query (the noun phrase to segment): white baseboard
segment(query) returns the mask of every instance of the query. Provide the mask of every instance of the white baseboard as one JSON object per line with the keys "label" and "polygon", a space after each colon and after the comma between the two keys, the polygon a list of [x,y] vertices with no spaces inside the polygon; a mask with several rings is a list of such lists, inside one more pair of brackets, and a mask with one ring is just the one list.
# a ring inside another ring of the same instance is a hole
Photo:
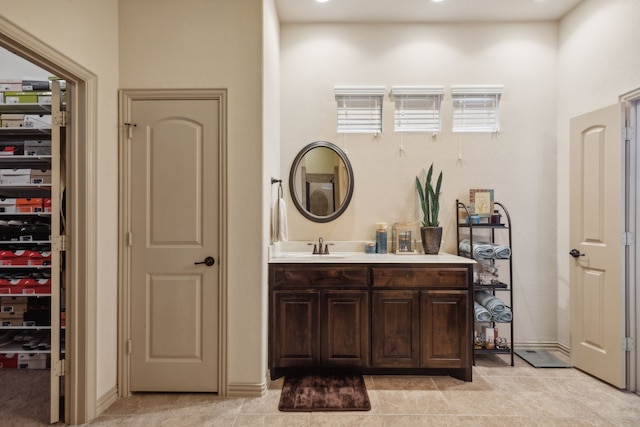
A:
{"label": "white baseboard", "polygon": [[227,397],[262,397],[266,395],[267,391],[267,386],[266,381],[262,383],[229,383],[227,387]]}
{"label": "white baseboard", "polygon": [[113,386],[115,387],[112,388],[98,399],[96,407],[96,416],[100,415],[118,399],[117,387]]}

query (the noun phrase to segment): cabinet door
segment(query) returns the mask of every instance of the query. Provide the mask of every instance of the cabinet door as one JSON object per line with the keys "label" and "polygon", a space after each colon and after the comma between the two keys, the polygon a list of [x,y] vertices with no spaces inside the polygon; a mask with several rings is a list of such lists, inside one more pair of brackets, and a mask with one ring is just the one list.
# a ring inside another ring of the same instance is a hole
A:
{"label": "cabinet door", "polygon": [[321,313],[321,330],[322,348],[321,358],[323,366],[367,366],[369,357],[368,308],[368,291],[348,290],[342,291],[330,291],[322,294]]}
{"label": "cabinet door", "polygon": [[377,367],[397,368],[418,367],[419,349],[419,292],[410,290],[384,290],[382,291],[373,291],[372,316],[372,366]]}
{"label": "cabinet door", "polygon": [[273,295],[273,306],[271,334],[272,367],[313,367],[319,364],[320,345],[319,322],[319,293],[308,291],[275,291]]}
{"label": "cabinet door", "polygon": [[420,331],[420,345],[421,349],[420,366],[434,368],[464,368],[469,365],[471,354],[471,333],[469,307],[469,293],[465,291],[421,291],[420,310],[421,318]]}

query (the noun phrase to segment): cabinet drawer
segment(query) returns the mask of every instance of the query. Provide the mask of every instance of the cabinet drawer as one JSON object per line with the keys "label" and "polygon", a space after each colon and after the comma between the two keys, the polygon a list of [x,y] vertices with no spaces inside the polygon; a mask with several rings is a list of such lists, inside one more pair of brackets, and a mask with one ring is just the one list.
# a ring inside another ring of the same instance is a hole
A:
{"label": "cabinet drawer", "polygon": [[360,266],[346,266],[342,265],[338,266],[333,265],[313,266],[281,264],[271,268],[271,283],[277,287],[323,287],[327,286],[338,287],[367,287],[367,269]]}
{"label": "cabinet drawer", "polygon": [[466,288],[469,286],[470,278],[470,269],[461,267],[439,268],[390,267],[383,267],[377,268],[372,268],[373,284],[374,287],[409,288],[414,287],[418,288],[429,287]]}

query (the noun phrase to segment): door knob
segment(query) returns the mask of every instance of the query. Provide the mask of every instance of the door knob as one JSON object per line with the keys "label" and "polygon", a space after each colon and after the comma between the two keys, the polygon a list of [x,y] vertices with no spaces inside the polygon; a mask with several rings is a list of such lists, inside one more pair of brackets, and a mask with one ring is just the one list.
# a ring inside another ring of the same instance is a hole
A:
{"label": "door knob", "polygon": [[569,253],[572,257],[577,258],[581,256],[585,256],[585,254],[580,252],[580,251],[576,249],[572,249]]}
{"label": "door knob", "polygon": [[204,264],[208,266],[213,266],[215,263],[215,261],[213,257],[209,256],[202,261],[200,262],[195,262],[194,265]]}

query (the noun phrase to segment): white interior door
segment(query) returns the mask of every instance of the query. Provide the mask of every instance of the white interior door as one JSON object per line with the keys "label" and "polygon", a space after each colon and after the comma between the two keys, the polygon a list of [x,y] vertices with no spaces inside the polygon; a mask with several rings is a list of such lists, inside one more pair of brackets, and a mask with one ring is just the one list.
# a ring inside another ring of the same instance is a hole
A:
{"label": "white interior door", "polygon": [[624,124],[624,113],[621,105],[618,104],[571,119],[570,159],[570,246],[574,257],[571,262],[570,279],[571,360],[574,366],[615,386],[622,388],[626,386],[624,341],[625,331],[625,274],[623,234],[625,230],[625,193],[624,140],[621,135]]}
{"label": "white interior door", "polygon": [[[133,99],[129,105],[131,128],[128,148],[130,152],[131,278],[130,292],[131,324],[130,391],[218,391],[218,312],[219,200],[219,157],[221,108],[219,99]],[[212,266],[203,262],[209,257],[216,262]]]}

